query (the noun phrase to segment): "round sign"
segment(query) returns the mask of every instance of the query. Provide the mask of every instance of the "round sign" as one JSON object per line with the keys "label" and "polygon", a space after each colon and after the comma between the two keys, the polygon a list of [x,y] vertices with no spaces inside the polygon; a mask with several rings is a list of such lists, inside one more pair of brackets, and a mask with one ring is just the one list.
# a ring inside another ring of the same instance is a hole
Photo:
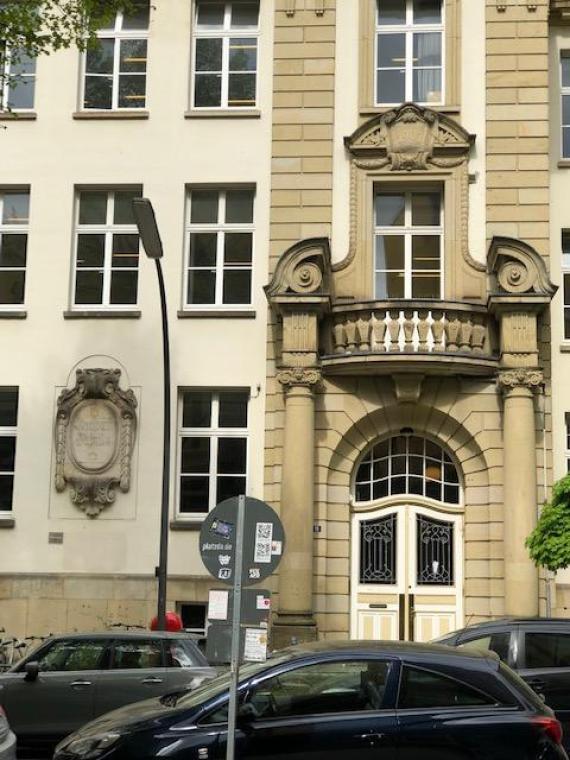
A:
{"label": "round sign", "polygon": [[[285,541],[283,526],[276,512],[266,502],[250,497],[245,497],[242,573],[242,585],[248,586],[263,580],[274,572],[283,554]],[[238,506],[238,497],[233,497],[218,504],[209,514],[203,522],[200,533],[200,551],[203,562],[210,574],[218,581],[231,585],[235,582],[236,537]]]}

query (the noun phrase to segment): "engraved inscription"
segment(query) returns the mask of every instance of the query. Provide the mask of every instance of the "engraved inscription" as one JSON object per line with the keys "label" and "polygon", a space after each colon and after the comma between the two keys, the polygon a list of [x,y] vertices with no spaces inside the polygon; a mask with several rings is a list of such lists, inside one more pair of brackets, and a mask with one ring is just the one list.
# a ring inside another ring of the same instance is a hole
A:
{"label": "engraved inscription", "polygon": [[118,435],[117,416],[113,406],[102,400],[93,399],[82,402],[73,412],[70,421],[70,440],[71,456],[78,468],[90,472],[95,472],[103,470],[110,466],[116,457],[118,445]]}

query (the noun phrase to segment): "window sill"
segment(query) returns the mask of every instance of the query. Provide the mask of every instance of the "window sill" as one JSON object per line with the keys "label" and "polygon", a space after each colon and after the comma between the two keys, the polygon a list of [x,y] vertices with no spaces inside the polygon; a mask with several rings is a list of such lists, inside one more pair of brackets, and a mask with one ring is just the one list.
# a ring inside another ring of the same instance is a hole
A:
{"label": "window sill", "polygon": [[144,120],[149,118],[149,111],[140,109],[133,109],[131,110],[118,111],[106,110],[80,111],[72,113],[72,118],[75,120]]}
{"label": "window sill", "polygon": [[570,158],[566,158],[564,159],[560,159],[557,164],[558,169],[559,168],[566,168],[566,169],[570,168]]}
{"label": "window sill", "polygon": [[[360,116],[373,116],[373,115],[386,113],[393,110],[398,107],[398,105],[386,106],[374,106],[370,105],[361,107],[360,112]],[[435,112],[455,115],[460,114],[460,107],[457,105],[435,105],[425,104],[420,107],[423,108],[427,108]]]}
{"label": "window sill", "polygon": [[184,310],[179,310],[177,314],[178,318],[182,319],[201,318],[211,318],[215,319],[222,318],[247,318],[252,319],[256,317],[256,311],[252,309],[226,310],[222,309],[188,309]]}
{"label": "window sill", "polygon": [[64,319],[135,319],[141,317],[141,310],[110,310],[102,309],[100,310],[69,310],[63,312]]}
{"label": "window sill", "polygon": [[199,521],[195,519],[176,519],[171,521],[170,522],[170,529],[174,531],[187,531],[198,532],[201,528],[203,523],[203,519]]}
{"label": "window sill", "polygon": [[0,516],[0,530],[3,529],[11,529],[15,527],[15,519],[12,517],[4,516]]}
{"label": "window sill", "polygon": [[0,308],[0,319],[27,319],[27,311],[23,310],[9,310]]}
{"label": "window sill", "polygon": [[184,117],[186,119],[217,118],[261,118],[261,111],[258,109],[230,110],[232,109],[208,109],[198,110],[196,109],[185,112]]}
{"label": "window sill", "polygon": [[563,353],[570,353],[570,341],[560,344],[560,352]]}
{"label": "window sill", "polygon": [[37,113],[33,111],[14,111],[8,112],[0,111],[0,121],[29,121],[37,119]]}

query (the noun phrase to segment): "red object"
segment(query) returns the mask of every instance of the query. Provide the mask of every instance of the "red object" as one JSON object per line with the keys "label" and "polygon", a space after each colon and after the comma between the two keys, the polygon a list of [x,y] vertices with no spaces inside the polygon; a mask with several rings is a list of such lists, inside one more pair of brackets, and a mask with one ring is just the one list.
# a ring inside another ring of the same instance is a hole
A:
{"label": "red object", "polygon": [[556,744],[560,744],[562,739],[562,729],[561,725],[557,719],[548,717],[540,717],[534,718],[532,722],[536,725],[542,728],[552,741]]}
{"label": "red object", "polygon": [[[182,621],[180,617],[177,613],[168,611],[170,612],[166,612],[166,630],[170,632],[175,632],[179,631],[183,629],[183,625]],[[158,618],[156,615],[151,621],[150,626],[150,630],[154,631],[158,630]]]}

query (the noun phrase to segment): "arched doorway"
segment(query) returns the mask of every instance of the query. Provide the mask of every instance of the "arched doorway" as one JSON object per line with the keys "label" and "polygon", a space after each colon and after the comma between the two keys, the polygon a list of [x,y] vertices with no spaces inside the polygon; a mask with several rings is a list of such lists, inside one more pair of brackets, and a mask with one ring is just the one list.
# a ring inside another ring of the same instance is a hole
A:
{"label": "arched doorway", "polygon": [[351,596],[351,636],[356,638],[427,641],[462,625],[463,573],[463,525],[460,476],[451,456],[439,445],[428,439],[412,435],[401,435],[377,443],[365,453],[356,468],[353,485]]}

